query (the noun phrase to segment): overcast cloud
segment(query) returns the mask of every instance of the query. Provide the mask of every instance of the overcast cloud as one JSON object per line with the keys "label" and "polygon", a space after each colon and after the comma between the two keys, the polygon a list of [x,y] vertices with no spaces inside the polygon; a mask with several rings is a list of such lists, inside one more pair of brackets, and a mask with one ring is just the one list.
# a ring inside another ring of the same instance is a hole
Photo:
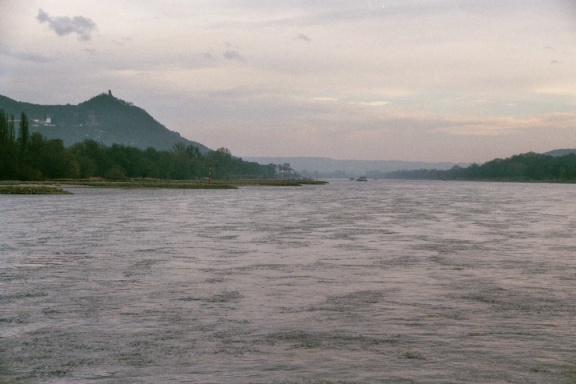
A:
{"label": "overcast cloud", "polygon": [[239,156],[325,156],[340,159],[389,159],[436,161],[479,162],[529,151],[542,152],[561,147],[576,147],[576,7],[571,0],[504,0],[499,2],[479,0],[453,1],[449,0],[323,1],[286,0],[281,2],[236,0],[191,1],[113,0],[61,2],[56,0],[4,1],[0,23],[0,93],[14,99],[45,104],[78,103],[111,88],[114,95],[142,107],[170,129],[213,148],[226,147]]}
{"label": "overcast cloud", "polygon": [[59,36],[64,36],[73,33],[77,34],[79,40],[84,41],[90,40],[92,31],[96,29],[96,24],[90,19],[80,16],[76,16],[72,18],[63,16],[57,17],[51,17],[44,11],[41,8],[38,12],[37,19],[40,23],[47,23],[52,30]]}

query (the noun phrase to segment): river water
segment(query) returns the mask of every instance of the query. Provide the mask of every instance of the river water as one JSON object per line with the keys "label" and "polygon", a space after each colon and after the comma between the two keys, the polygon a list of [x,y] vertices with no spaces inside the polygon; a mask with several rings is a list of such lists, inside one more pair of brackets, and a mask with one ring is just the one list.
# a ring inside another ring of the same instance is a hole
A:
{"label": "river water", "polygon": [[237,190],[159,190],[71,189],[73,196],[0,196],[0,382],[33,383],[576,383],[576,212],[575,185],[444,182],[370,181],[365,183],[339,180],[323,186],[283,187],[244,187]]}

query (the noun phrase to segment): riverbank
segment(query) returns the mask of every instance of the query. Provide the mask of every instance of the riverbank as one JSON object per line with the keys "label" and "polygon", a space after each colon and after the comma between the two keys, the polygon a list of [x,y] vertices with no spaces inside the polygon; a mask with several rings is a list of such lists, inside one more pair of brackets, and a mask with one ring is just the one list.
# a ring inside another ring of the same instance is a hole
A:
{"label": "riverbank", "polygon": [[113,180],[99,179],[75,179],[36,181],[0,181],[0,194],[65,194],[70,193],[63,188],[121,188],[132,189],[136,188],[177,189],[236,189],[242,186],[299,186],[311,184],[319,185],[328,184],[324,181],[306,180],[278,180],[274,179],[226,180],[213,180],[209,183],[203,180],[187,180],[183,181],[177,180],[143,179]]}
{"label": "riverbank", "polygon": [[0,185],[0,194],[55,194],[72,194],[68,191],[66,191],[61,188],[51,186],[25,185]]}

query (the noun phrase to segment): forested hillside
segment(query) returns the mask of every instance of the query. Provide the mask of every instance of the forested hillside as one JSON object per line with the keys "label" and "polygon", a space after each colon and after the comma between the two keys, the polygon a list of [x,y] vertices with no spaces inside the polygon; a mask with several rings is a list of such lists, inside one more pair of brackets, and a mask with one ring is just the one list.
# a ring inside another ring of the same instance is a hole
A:
{"label": "forested hillside", "polygon": [[463,180],[515,181],[536,181],[569,182],[576,181],[576,154],[572,153],[561,156],[554,156],[530,152],[513,156],[505,159],[495,159],[481,165],[475,164],[464,168],[456,166],[448,170],[424,169],[420,170],[391,172],[385,175],[386,178],[415,179]]}
{"label": "forested hillside", "polygon": [[21,113],[16,129],[16,120],[0,109],[0,180],[37,180],[63,178],[79,178],[102,177],[114,179],[133,178],[155,178],[183,180],[204,178],[209,176],[216,179],[239,178],[274,178],[276,170],[274,165],[262,165],[252,162],[246,162],[234,156],[225,148],[203,153],[196,147],[179,142],[175,143],[170,150],[160,150],[150,147],[144,149],[116,144],[108,146],[89,139],[66,148],[61,139],[47,139],[38,132],[30,133],[30,121],[25,113]]}
{"label": "forested hillside", "polygon": [[176,132],[169,130],[157,121],[143,109],[116,97],[110,92],[103,93],[77,105],[41,105],[15,101],[7,97],[0,95],[0,109],[17,117],[23,112],[28,116],[30,133],[37,132],[49,139],[61,139],[66,147],[89,139],[110,146],[114,144],[119,144],[144,149],[152,147],[158,150],[169,150],[176,142],[194,146],[202,153],[206,153],[210,150],[202,144],[186,139]]}

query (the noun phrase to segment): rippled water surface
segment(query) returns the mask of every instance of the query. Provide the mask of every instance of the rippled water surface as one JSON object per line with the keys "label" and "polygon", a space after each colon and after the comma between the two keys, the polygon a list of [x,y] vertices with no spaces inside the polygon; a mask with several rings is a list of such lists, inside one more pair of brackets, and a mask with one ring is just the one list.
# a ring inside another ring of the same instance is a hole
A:
{"label": "rippled water surface", "polygon": [[380,181],[334,181],[324,186],[285,187],[251,187],[222,191],[74,189],[70,196],[0,196],[0,382],[33,383],[576,383],[576,214],[575,185]]}

